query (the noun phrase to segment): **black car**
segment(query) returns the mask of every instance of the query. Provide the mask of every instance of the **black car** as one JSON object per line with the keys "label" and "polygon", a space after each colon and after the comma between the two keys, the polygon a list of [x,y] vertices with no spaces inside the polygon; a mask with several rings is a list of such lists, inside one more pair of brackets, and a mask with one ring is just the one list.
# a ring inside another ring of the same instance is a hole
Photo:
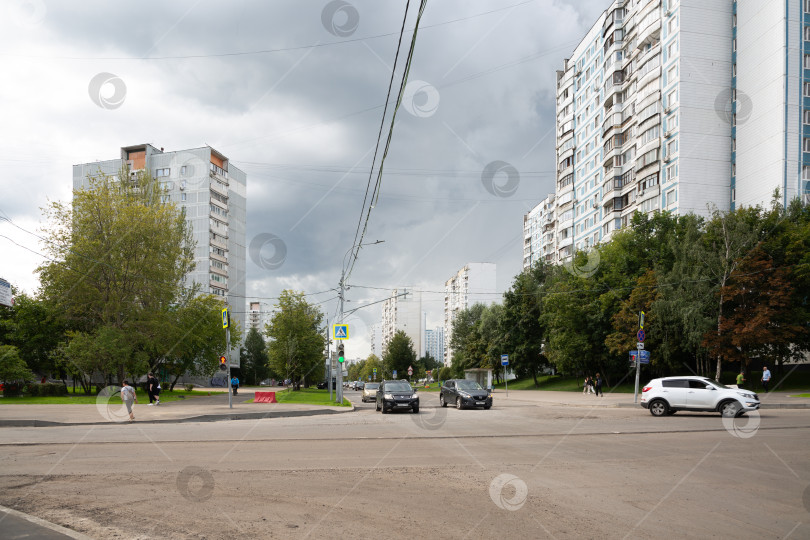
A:
{"label": "black car", "polygon": [[414,413],[419,413],[419,398],[417,394],[416,389],[412,388],[409,382],[405,380],[385,380],[381,382],[376,394],[376,410],[380,411],[384,414],[390,411],[395,410],[410,409]]}
{"label": "black car", "polygon": [[317,389],[327,389],[328,385],[328,382],[326,381],[322,381],[317,384]]}
{"label": "black car", "polygon": [[444,382],[440,392],[440,403],[442,407],[446,407],[448,403],[453,404],[459,409],[466,407],[482,407],[485,409],[490,409],[492,405],[492,396],[490,392],[482,387],[478,382],[464,379],[452,379]]}

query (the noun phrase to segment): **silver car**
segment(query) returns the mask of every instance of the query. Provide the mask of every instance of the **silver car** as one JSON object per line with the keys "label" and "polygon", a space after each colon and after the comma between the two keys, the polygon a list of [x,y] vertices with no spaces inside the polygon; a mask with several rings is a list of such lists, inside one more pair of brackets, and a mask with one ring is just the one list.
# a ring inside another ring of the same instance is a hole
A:
{"label": "silver car", "polygon": [[379,383],[373,382],[365,383],[361,397],[362,402],[366,403],[367,402],[376,400],[376,393],[379,387]]}

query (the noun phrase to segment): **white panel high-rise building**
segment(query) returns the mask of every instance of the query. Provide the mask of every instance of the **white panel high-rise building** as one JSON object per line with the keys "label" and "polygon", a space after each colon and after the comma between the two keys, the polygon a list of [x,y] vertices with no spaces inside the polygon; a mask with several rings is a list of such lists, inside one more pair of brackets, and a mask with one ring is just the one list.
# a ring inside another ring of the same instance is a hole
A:
{"label": "white panel high-rise building", "polygon": [[391,297],[385,300],[382,305],[381,338],[381,356],[396,332],[401,330],[410,337],[415,352],[418,358],[423,350],[423,329],[422,325],[423,317],[422,305],[420,292],[415,292],[411,289],[395,289],[392,293]]}
{"label": "white panel high-rise building", "polygon": [[496,292],[496,265],[492,263],[468,263],[445,283],[444,330],[445,343],[442,358],[445,365],[450,366],[452,359],[452,352],[450,345],[452,334],[452,324],[459,312],[477,303],[488,305],[494,302],[498,299]]}
{"label": "white panel high-rise building", "polygon": [[732,207],[732,118],[719,110],[735,97],[732,92],[733,2],[696,0],[615,0],[595,23],[557,74],[557,109],[556,262],[565,261],[577,250],[586,250],[598,242],[610,239],[615,231],[628,226],[634,212],[668,211],[680,214],[692,212],[706,217],[709,205],[723,211]]}

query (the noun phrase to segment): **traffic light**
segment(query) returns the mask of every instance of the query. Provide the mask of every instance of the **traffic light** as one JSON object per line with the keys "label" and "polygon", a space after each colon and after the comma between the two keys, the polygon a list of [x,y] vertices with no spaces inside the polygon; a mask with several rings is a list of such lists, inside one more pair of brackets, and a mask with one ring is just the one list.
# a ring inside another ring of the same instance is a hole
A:
{"label": "traffic light", "polygon": [[220,370],[224,371],[227,370],[227,359],[225,355],[219,357],[220,363]]}
{"label": "traffic light", "polygon": [[344,346],[342,343],[338,345],[338,362],[342,364],[343,362],[344,364],[345,357],[344,350]]}

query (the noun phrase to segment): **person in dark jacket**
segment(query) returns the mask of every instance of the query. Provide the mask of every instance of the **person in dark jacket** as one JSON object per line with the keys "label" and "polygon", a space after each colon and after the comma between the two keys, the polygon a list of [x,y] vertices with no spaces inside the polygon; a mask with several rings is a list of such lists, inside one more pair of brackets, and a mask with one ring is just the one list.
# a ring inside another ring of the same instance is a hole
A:
{"label": "person in dark jacket", "polygon": [[231,383],[233,390],[233,395],[237,395],[239,386],[239,379],[235,376],[231,379]]}
{"label": "person in dark jacket", "polygon": [[149,372],[146,384],[146,387],[150,402],[149,405],[159,405],[160,384],[158,380],[151,371]]}
{"label": "person in dark jacket", "polygon": [[595,384],[595,389],[597,398],[600,394],[604,398],[604,394],[602,390],[603,380],[600,374],[598,373],[597,373],[594,380]]}

